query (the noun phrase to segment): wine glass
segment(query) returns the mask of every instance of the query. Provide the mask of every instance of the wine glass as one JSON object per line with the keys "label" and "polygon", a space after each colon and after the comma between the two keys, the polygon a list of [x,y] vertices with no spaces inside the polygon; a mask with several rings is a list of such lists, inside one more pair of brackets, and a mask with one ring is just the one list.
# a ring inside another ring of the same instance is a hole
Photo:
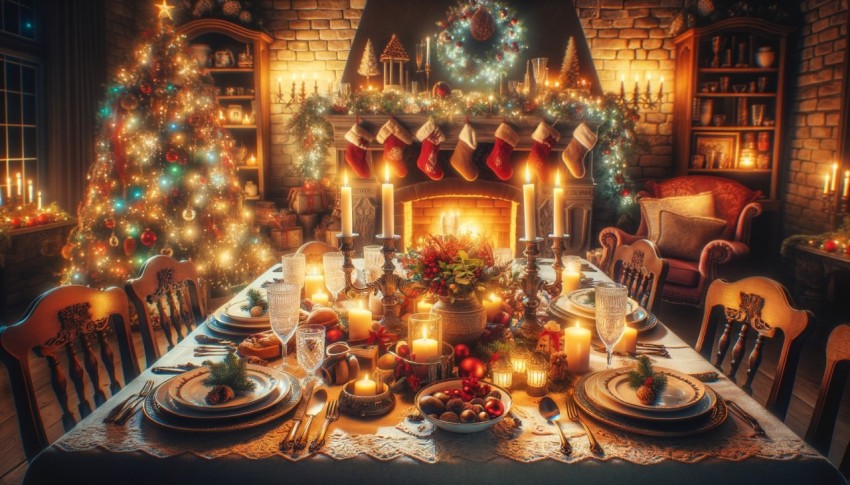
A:
{"label": "wine glass", "polygon": [[290,254],[282,255],[282,276],[284,282],[293,284],[299,287],[299,289],[303,289],[306,275],[306,259],[304,254],[300,253],[294,253]]}
{"label": "wine glass", "polygon": [[306,372],[305,385],[309,380],[313,379],[316,371],[321,365],[324,359],[325,351],[325,327],[322,325],[302,325],[296,331],[296,342],[297,360],[299,364]]}
{"label": "wine glass", "polygon": [[597,284],[595,291],[595,312],[597,332],[607,351],[607,367],[611,369],[613,347],[624,332],[628,301],[627,288],[621,284],[610,282]]}
{"label": "wine glass", "polygon": [[326,288],[332,293],[334,306],[336,306],[339,292],[345,289],[345,275],[343,267],[344,259],[344,254],[341,252],[328,252],[323,254],[323,268]]}
{"label": "wine glass", "polygon": [[299,320],[300,296],[301,291],[299,286],[287,283],[278,283],[270,285],[267,289],[267,295],[269,310],[269,315],[270,325],[272,330],[282,343],[282,367],[286,368],[287,345],[292,336],[295,332]]}
{"label": "wine glass", "polygon": [[367,281],[372,281],[376,279],[380,276],[384,262],[384,257],[382,252],[383,246],[377,245],[368,245],[363,247],[364,255],[364,271]]}

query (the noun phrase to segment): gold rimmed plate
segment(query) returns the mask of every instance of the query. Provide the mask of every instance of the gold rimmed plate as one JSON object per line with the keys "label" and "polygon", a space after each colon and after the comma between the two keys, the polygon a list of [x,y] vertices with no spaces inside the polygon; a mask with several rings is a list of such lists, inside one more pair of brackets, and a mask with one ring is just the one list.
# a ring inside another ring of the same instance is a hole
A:
{"label": "gold rimmed plate", "polygon": [[261,316],[257,317],[251,316],[249,311],[242,308],[243,306],[247,305],[247,299],[241,300],[228,304],[224,309],[224,313],[229,317],[234,320],[246,323],[256,323],[269,322],[268,310]]}
{"label": "gold rimmed plate", "polygon": [[268,320],[256,322],[247,322],[233,319],[222,311],[218,311],[212,316],[220,327],[236,331],[248,331],[259,332],[270,329],[270,321]]}
{"label": "gold rimmed plate", "polygon": [[250,406],[266,398],[280,386],[279,377],[272,373],[270,369],[258,365],[248,364],[246,371],[246,378],[254,383],[254,391],[219,404],[212,405],[207,403],[205,398],[211,387],[203,383],[210,375],[209,367],[202,367],[177,376],[168,381],[168,393],[172,400],[180,406],[200,412],[218,413],[227,412]]}
{"label": "gold rimmed plate", "polygon": [[665,413],[679,411],[693,406],[705,395],[705,385],[696,379],[671,369],[660,367],[655,367],[655,371],[664,374],[667,379],[667,385],[662,393],[657,398],[653,404],[644,404],[637,396],[636,390],[631,387],[628,373],[630,368],[619,369],[604,378],[602,382],[602,389],[612,398],[622,405],[650,413]]}
{"label": "gold rimmed plate", "polygon": [[[570,325],[574,325],[576,321],[586,328],[595,330],[595,315],[580,311],[562,296],[561,296],[552,301],[547,310],[550,315],[557,320]],[[658,321],[657,317],[652,313],[647,311],[639,306],[639,310],[631,316],[627,316],[627,326],[634,328],[640,333],[648,331],[652,329],[657,325]]]}

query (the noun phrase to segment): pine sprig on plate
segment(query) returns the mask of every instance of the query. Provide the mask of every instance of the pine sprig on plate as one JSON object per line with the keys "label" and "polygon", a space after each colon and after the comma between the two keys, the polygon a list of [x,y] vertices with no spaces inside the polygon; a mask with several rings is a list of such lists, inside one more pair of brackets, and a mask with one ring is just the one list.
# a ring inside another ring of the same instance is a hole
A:
{"label": "pine sprig on plate", "polygon": [[656,399],[665,391],[667,384],[667,377],[664,373],[654,371],[649,357],[645,356],[640,356],[636,364],[635,368],[628,373],[630,387],[636,390],[637,397],[645,404],[649,405],[655,403]]}
{"label": "pine sprig on plate", "polygon": [[253,391],[255,387],[255,383],[247,378],[247,361],[239,358],[233,352],[229,352],[221,363],[208,363],[207,366],[210,370],[210,374],[208,378],[204,380],[203,384],[212,387],[222,385],[228,386],[237,395],[244,394]]}
{"label": "pine sprig on plate", "polygon": [[241,310],[248,311],[257,306],[261,306],[264,313],[268,307],[268,301],[264,298],[262,293],[258,289],[250,288],[246,293],[246,304],[241,306]]}

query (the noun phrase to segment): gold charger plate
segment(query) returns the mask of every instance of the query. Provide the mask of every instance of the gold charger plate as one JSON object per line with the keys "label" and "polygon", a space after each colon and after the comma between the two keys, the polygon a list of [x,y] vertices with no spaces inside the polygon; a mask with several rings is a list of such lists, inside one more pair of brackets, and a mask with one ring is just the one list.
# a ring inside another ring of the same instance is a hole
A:
{"label": "gold charger plate", "polygon": [[[584,327],[595,331],[595,318],[582,312],[572,312],[568,310],[572,305],[567,301],[560,301],[564,297],[560,296],[551,302],[547,309],[547,313],[555,319],[567,325],[574,325],[577,320]],[[648,331],[652,329],[657,325],[658,321],[657,317],[641,307],[636,314],[637,319],[633,320],[627,319],[627,327],[634,328],[640,333]]]}
{"label": "gold charger plate", "polygon": [[715,394],[716,404],[706,416],[687,421],[681,421],[669,422],[628,418],[599,408],[592,403],[585,389],[586,381],[597,374],[592,373],[582,377],[575,385],[575,401],[579,408],[586,414],[597,421],[617,429],[641,435],[664,438],[671,438],[691,436],[707,432],[716,428],[725,422],[728,416],[728,410],[722,399],[717,399],[716,393],[710,388],[706,387],[706,393]]}

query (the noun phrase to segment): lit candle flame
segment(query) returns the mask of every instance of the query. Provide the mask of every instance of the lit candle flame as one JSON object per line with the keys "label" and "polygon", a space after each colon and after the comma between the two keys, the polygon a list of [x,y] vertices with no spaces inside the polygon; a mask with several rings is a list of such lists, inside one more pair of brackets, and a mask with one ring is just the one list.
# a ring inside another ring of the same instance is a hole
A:
{"label": "lit candle flame", "polygon": [[390,182],[390,174],[389,165],[387,164],[385,164],[385,182],[388,183]]}
{"label": "lit candle flame", "polygon": [[343,177],[343,184],[344,186],[348,186],[348,181],[347,170],[344,170]]}
{"label": "lit candle flame", "polygon": [[557,171],[556,174],[555,182],[555,186],[556,188],[560,186],[560,171]]}
{"label": "lit candle flame", "polygon": [[531,183],[530,164],[527,163],[525,169],[525,173],[526,183],[529,184]]}
{"label": "lit candle flame", "polygon": [[423,339],[427,339],[428,337],[427,327],[423,327],[422,330],[422,337]]}

